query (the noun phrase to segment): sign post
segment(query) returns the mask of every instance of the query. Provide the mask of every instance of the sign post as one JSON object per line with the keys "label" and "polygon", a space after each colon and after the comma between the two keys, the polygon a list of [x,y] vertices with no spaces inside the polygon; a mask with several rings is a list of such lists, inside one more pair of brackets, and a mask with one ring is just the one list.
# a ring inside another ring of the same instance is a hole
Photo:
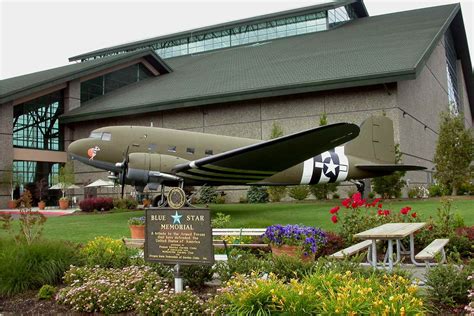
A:
{"label": "sign post", "polygon": [[151,208],[146,210],[146,224],[144,257],[146,261],[157,262],[168,264],[174,264],[175,284],[175,292],[181,292],[183,288],[183,281],[180,274],[180,269],[181,265],[201,264],[208,265],[214,264],[214,257],[212,239],[212,232],[210,220],[210,209],[186,208],[177,209],[163,208]]}

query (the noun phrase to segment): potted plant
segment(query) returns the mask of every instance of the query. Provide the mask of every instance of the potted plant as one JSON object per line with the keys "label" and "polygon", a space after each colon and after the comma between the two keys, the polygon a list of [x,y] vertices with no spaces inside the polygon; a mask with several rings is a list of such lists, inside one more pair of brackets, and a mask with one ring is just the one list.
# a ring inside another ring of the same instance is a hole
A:
{"label": "potted plant", "polygon": [[37,197],[39,200],[38,204],[38,208],[41,210],[44,210],[46,206],[46,203],[43,198],[44,197],[44,193],[47,189],[47,182],[45,178],[43,178],[37,182],[36,185],[36,189]]}
{"label": "potted plant", "polygon": [[68,199],[65,195],[68,188],[73,185],[74,181],[74,173],[73,166],[71,162],[67,162],[66,164],[59,169],[59,172],[55,179],[62,193],[62,197],[59,200],[59,207],[64,210],[68,208],[69,204],[69,200]]}
{"label": "potted plant", "polygon": [[309,261],[314,260],[314,255],[318,249],[326,243],[326,235],[322,230],[313,227],[296,225],[288,225],[284,226],[280,225],[273,225],[268,227],[262,237],[264,241],[270,245],[274,256],[288,255],[289,256],[298,257],[305,261]]}
{"label": "potted plant", "polygon": [[2,187],[6,188],[8,191],[11,198],[8,202],[8,207],[9,209],[13,209],[17,207],[17,202],[14,198],[14,192],[16,188],[20,185],[22,181],[21,176],[18,172],[16,172],[15,166],[12,164],[3,171],[2,184],[1,182]]}
{"label": "potted plant", "polygon": [[145,217],[143,216],[141,217],[133,217],[128,220],[128,224],[130,229],[132,239],[144,239],[145,237]]}

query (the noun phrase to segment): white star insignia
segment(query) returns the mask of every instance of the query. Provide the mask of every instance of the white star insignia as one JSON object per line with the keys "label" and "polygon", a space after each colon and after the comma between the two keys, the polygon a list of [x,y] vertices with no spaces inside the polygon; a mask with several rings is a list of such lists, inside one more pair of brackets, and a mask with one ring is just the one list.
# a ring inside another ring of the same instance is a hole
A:
{"label": "white star insignia", "polygon": [[173,224],[181,224],[180,219],[182,216],[181,214],[180,216],[176,210],[175,215],[170,216],[173,218]]}
{"label": "white star insignia", "polygon": [[336,167],[339,165],[334,164],[332,158],[330,158],[329,163],[325,163],[326,167],[327,165],[327,170],[326,174],[333,173],[331,174],[336,175]]}

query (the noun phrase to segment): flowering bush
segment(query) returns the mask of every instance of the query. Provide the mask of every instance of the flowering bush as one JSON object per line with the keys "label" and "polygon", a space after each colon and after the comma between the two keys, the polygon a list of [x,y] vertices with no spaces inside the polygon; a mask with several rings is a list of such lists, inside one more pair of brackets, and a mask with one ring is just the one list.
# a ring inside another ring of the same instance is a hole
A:
{"label": "flowering bush", "polygon": [[92,268],[88,267],[73,267],[64,275],[64,281],[67,286],[59,291],[57,299],[59,303],[68,305],[75,311],[92,313],[93,312],[102,312],[106,314],[117,313],[134,310],[135,304],[141,296],[143,291],[151,286],[155,289],[159,290],[167,287],[155,271],[154,273],[150,267],[142,266],[131,266],[121,269],[107,269],[96,267]]}
{"label": "flowering bush", "polygon": [[402,208],[398,213],[384,208],[380,198],[376,198],[371,202],[361,198],[361,194],[358,192],[342,201],[341,206],[336,206],[329,210],[332,222],[336,224],[340,222],[340,235],[346,242],[349,245],[354,243],[353,235],[368,229],[390,222],[414,222],[418,220],[418,216],[416,212],[413,212],[411,207],[407,206]]}
{"label": "flowering bush", "polygon": [[106,268],[117,268],[126,266],[129,262],[129,258],[135,251],[127,248],[121,240],[115,240],[109,237],[100,236],[89,242],[79,251],[89,266],[98,266]]}
{"label": "flowering bush", "polygon": [[190,291],[186,290],[180,293],[176,293],[166,285],[165,287],[156,286],[152,284],[147,284],[144,289],[137,298],[136,304],[136,308],[139,313],[145,315],[202,315],[204,311],[204,302]]}
{"label": "flowering bush", "polygon": [[469,315],[470,315],[474,314],[474,273],[471,273],[471,275],[469,275],[467,279],[471,282],[471,287],[468,291],[468,295],[469,303],[466,307],[465,305],[465,309]]}
{"label": "flowering bush", "polygon": [[114,206],[113,200],[112,198],[102,197],[97,197],[95,198],[89,198],[82,200],[79,204],[80,209],[85,212],[91,212],[95,210],[100,211],[106,211],[111,210]]}
{"label": "flowering bush", "polygon": [[326,243],[326,234],[318,228],[295,225],[288,225],[284,226],[280,225],[273,225],[268,227],[262,237],[265,242],[278,247],[284,245],[295,245],[302,246],[305,253],[316,253],[319,247]]}
{"label": "flowering bush", "polygon": [[323,273],[314,273],[300,281],[293,279],[287,284],[271,273],[268,278],[262,278],[255,274],[250,276],[237,275],[227,283],[225,287],[219,290],[216,296],[209,301],[209,308],[207,312],[218,315],[232,314],[247,315],[269,315],[275,313],[282,314],[308,314],[312,315],[321,314],[371,314],[375,315],[390,314],[398,314],[403,315],[424,313],[423,303],[418,294],[417,286],[411,284],[410,280],[397,275],[382,275],[372,274],[366,277],[355,275],[349,271],[341,273],[328,270]]}
{"label": "flowering bush", "polygon": [[132,225],[141,226],[145,225],[145,216],[141,216],[143,217],[133,217],[128,220],[128,225]]}

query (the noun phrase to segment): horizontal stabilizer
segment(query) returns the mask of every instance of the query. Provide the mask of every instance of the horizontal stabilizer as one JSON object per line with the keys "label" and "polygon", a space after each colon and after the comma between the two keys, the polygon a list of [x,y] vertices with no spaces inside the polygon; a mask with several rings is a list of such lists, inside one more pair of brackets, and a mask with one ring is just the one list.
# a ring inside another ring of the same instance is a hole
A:
{"label": "horizontal stabilizer", "polygon": [[424,170],[427,168],[425,167],[413,165],[391,164],[377,164],[365,165],[357,164],[356,167],[362,170],[371,172],[390,173],[397,171],[409,171]]}

